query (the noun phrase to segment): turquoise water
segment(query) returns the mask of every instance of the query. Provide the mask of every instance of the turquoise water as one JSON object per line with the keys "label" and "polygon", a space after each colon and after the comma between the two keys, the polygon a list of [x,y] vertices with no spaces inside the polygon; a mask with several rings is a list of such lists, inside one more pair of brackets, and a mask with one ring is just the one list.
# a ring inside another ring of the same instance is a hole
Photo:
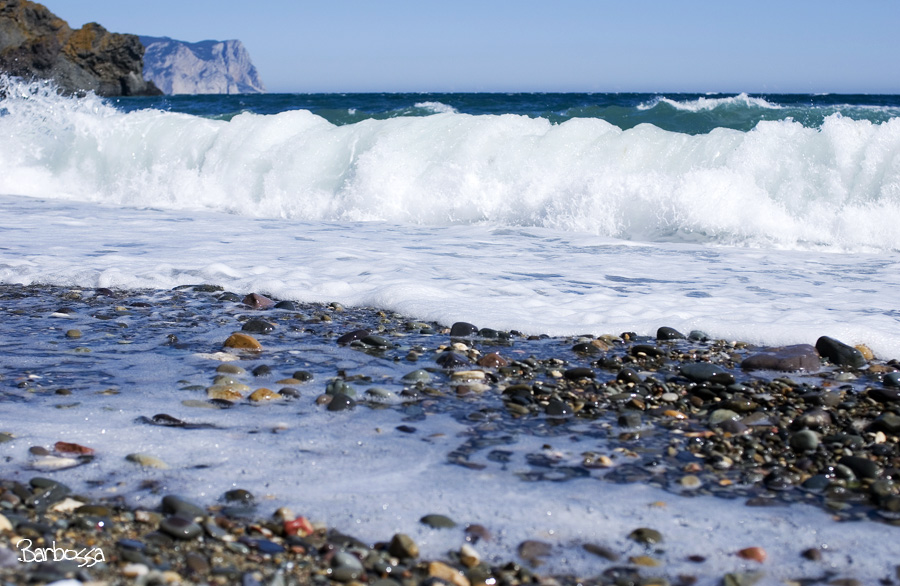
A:
{"label": "turquoise water", "polygon": [[719,127],[747,131],[766,120],[793,120],[807,127],[819,127],[828,116],[836,114],[854,119],[880,123],[900,115],[900,96],[892,95],[783,94],[769,95],[606,93],[600,94],[578,93],[389,93],[361,94],[289,94],[168,96],[157,98],[120,98],[114,103],[126,111],[149,108],[227,119],[243,112],[270,114],[299,109],[308,110],[337,125],[350,124],[371,118],[384,119],[401,116],[425,116],[440,112],[455,112],[474,115],[517,114],[561,123],[574,118],[594,118],[604,120],[624,130],[646,123],[674,132],[700,135]]}

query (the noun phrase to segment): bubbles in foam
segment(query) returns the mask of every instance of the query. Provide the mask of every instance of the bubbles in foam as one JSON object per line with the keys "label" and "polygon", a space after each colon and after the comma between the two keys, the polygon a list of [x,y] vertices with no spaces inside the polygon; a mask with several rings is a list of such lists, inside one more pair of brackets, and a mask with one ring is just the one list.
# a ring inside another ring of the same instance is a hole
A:
{"label": "bubbles in foam", "polygon": [[[424,225],[477,224],[542,227],[644,241],[690,241],[768,247],[900,250],[900,237],[894,228],[900,218],[900,169],[893,163],[900,154],[900,124],[894,119],[879,124],[832,115],[817,129],[788,120],[762,121],[750,133],[719,128],[707,134],[689,135],[642,124],[626,131],[596,118],[571,119],[561,124],[519,115],[466,115],[440,103],[422,102],[416,105],[445,113],[435,116],[370,119],[338,127],[307,111],[294,110],[272,115],[242,114],[225,121],[154,110],[122,113],[94,97],[75,101],[24,84],[7,88],[0,131],[11,138],[0,145],[0,192],[124,205],[182,209],[208,209],[252,216],[320,221],[377,220]],[[700,98],[695,107],[756,99],[742,95],[735,98]]]}
{"label": "bubbles in foam", "polygon": [[745,93],[733,97],[711,98],[702,96],[696,99],[679,101],[662,96],[637,106],[641,110],[649,110],[661,104],[666,104],[676,109],[693,112],[706,111],[724,107],[737,107],[771,109],[782,109],[780,105],[772,103],[763,98],[752,97]]}

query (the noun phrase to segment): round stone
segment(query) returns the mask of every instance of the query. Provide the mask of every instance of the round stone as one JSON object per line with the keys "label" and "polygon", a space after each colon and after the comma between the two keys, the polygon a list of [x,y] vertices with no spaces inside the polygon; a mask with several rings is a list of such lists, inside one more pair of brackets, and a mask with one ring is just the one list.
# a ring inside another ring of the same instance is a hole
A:
{"label": "round stone", "polygon": [[653,545],[662,542],[663,538],[659,531],[649,528],[637,528],[628,535],[628,538],[636,542],[646,545]]}
{"label": "round stone", "polygon": [[457,525],[453,520],[446,516],[438,514],[430,514],[420,518],[420,523],[433,528],[453,528]]}
{"label": "round stone", "polygon": [[223,347],[256,352],[262,351],[262,346],[256,339],[249,335],[239,332],[235,332],[224,342]]}
{"label": "round stone", "polygon": [[198,537],[202,532],[202,528],[194,522],[179,516],[173,516],[163,519],[160,523],[160,530],[174,538],[184,540],[189,540]]}
{"label": "round stone", "polygon": [[809,430],[801,430],[791,435],[789,442],[791,449],[796,452],[800,452],[815,451],[819,444],[819,437],[816,432]]}
{"label": "round stone", "polygon": [[327,409],[329,411],[341,411],[353,409],[356,405],[355,400],[348,396],[342,393],[333,394],[331,400],[328,404]]}

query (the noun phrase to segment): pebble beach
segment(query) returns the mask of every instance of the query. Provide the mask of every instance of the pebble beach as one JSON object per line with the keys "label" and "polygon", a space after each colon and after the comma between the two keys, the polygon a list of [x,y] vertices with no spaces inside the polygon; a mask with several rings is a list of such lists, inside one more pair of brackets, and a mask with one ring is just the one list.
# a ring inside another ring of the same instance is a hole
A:
{"label": "pebble beach", "polygon": [[[467,322],[437,323],[374,308],[296,302],[204,284],[149,290],[0,285],[2,424],[0,431],[0,577],[8,584],[446,584],[900,584],[900,560],[895,546],[900,520],[900,362],[827,336],[784,347],[765,347],[660,325],[654,337],[624,331],[561,337],[488,329]],[[396,445],[410,445],[390,461]]]}

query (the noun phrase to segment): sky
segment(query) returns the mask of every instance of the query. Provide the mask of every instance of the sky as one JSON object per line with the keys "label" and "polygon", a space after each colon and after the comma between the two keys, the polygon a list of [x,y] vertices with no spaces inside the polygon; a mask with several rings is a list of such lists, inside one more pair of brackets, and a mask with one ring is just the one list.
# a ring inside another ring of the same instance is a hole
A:
{"label": "sky", "polygon": [[160,0],[137,2],[118,0],[46,0],[42,3],[76,29],[87,22],[98,22],[110,31],[176,38],[185,41],[240,39],[245,45],[269,92],[408,92],[487,91],[846,93],[900,93],[900,68],[895,60],[900,51],[900,3],[895,0],[756,0],[749,2],[713,0],[456,0],[452,3],[391,0]]}

